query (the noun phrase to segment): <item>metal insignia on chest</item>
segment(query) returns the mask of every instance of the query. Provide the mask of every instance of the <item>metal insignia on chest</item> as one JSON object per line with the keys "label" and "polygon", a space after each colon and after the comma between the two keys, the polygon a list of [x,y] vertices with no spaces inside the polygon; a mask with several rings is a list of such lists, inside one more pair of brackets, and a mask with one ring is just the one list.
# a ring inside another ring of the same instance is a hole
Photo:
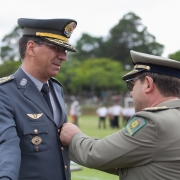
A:
{"label": "metal insignia on chest", "polygon": [[31,140],[32,144],[36,145],[36,146],[42,143],[42,139],[38,136],[36,136]]}
{"label": "metal insignia on chest", "polygon": [[42,113],[40,114],[28,114],[26,115],[33,119],[38,119],[44,114]]}

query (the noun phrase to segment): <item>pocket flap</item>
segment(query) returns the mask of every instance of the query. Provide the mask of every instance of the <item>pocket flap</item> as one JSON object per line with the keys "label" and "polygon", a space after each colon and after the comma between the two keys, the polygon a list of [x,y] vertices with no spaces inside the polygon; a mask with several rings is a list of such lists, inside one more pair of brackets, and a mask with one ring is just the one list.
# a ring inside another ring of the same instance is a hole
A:
{"label": "pocket flap", "polygon": [[47,135],[48,131],[47,124],[41,124],[29,123],[25,123],[27,124],[23,124],[23,133],[24,135],[31,134],[37,134],[46,133]]}

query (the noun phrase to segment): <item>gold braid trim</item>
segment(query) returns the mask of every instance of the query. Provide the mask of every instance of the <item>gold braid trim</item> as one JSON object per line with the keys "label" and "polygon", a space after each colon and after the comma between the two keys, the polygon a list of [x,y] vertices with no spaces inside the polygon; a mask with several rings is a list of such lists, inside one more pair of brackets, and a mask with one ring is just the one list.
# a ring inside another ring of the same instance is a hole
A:
{"label": "gold braid trim", "polygon": [[63,41],[68,42],[68,38],[65,37],[60,35],[49,33],[40,32],[36,32],[36,36],[41,36],[53,38],[58,39]]}
{"label": "gold braid trim", "polygon": [[144,65],[136,65],[135,64],[134,69],[140,68],[148,70],[150,70],[150,66]]}

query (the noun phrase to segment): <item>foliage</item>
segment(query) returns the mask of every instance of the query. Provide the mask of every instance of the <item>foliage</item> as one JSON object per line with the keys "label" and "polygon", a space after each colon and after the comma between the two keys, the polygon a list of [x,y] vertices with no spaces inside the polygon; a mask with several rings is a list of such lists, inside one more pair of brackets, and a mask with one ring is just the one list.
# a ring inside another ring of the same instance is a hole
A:
{"label": "foliage", "polygon": [[4,63],[0,65],[0,77],[3,77],[8,76],[14,73],[18,68],[20,64],[20,61],[5,61]]}
{"label": "foliage", "polygon": [[20,27],[18,26],[16,27],[15,27],[13,31],[9,34],[4,37],[2,41],[1,53],[1,57],[2,61],[6,61],[8,60],[15,61],[20,60],[20,58],[18,50],[18,41],[22,33],[22,31]]}
{"label": "foliage", "polygon": [[68,61],[63,64],[59,73],[56,77],[61,83],[65,85],[64,88],[66,92],[67,93],[78,94],[83,91],[89,91],[98,93],[101,90],[110,90],[115,89],[119,91],[125,91],[126,89],[125,85],[121,79],[121,76],[125,73],[123,70],[121,63],[111,60],[113,59],[102,58],[98,59],[90,58],[85,61],[81,62],[77,60],[73,61],[73,60]]}
{"label": "foliage", "polygon": [[160,44],[155,41],[155,36],[151,35],[147,30],[147,26],[146,28],[141,22],[141,18],[136,15],[133,13],[128,13],[123,17],[115,27],[110,30],[110,37],[108,41],[106,42],[107,46],[112,48],[107,48],[106,55],[107,57],[110,56],[114,59],[115,59],[121,62],[125,65],[127,64],[131,65],[131,60],[129,54],[130,50],[133,50],[150,54],[159,55],[161,55],[163,51],[163,45]]}
{"label": "foliage", "polygon": [[105,47],[103,46],[105,45],[102,37],[96,38],[97,37],[93,37],[85,33],[83,34],[82,34],[81,38],[77,41],[76,46],[77,51],[78,49],[78,53],[75,53],[72,55],[73,57],[78,59],[82,61],[83,60],[85,60],[89,58],[93,58],[104,57],[103,55],[103,51]]}
{"label": "foliage", "polygon": [[180,51],[178,51],[174,53],[169,55],[169,58],[172,59],[180,61]]}
{"label": "foliage", "polygon": [[156,42],[155,36],[151,35],[147,30],[147,26],[146,28],[141,22],[141,18],[136,15],[133,13],[128,13],[120,20],[118,24],[113,27],[110,31],[110,35],[106,38],[98,37],[100,38],[94,37],[93,37],[87,34],[83,34],[81,38],[77,41],[76,47],[78,50],[78,54],[73,55],[80,60],[85,60],[88,58],[86,57],[100,58],[104,57],[114,59],[120,62],[124,65],[124,67],[127,65],[131,65],[130,50],[133,50],[146,53],[157,55],[161,55],[163,51],[164,46]]}

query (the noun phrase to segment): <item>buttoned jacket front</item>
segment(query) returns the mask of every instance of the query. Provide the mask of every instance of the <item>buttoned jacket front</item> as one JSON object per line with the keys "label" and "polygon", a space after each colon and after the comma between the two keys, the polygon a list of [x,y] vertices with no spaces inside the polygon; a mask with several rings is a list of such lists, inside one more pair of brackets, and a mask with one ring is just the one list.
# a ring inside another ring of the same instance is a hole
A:
{"label": "buttoned jacket front", "polygon": [[19,70],[6,81],[0,83],[0,138],[0,177],[6,176],[11,178],[13,180],[26,180],[24,179],[33,180],[70,180],[70,163],[68,157],[68,148],[63,146],[60,142],[59,137],[59,129],[65,121],[67,123],[67,118],[64,101],[62,87],[57,81],[51,78],[49,81],[54,94],[57,99],[61,116],[58,126],[53,120],[53,116],[46,102],[36,86],[23,71],[20,67]]}

